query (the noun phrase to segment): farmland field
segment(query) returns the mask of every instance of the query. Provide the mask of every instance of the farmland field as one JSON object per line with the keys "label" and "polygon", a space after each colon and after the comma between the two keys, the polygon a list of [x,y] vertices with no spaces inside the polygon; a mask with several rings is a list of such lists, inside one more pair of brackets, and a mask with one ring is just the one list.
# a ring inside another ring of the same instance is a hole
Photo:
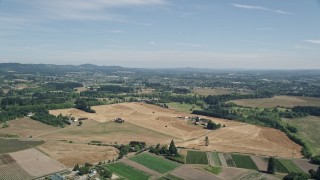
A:
{"label": "farmland field", "polygon": [[118,150],[116,148],[108,146],[97,146],[84,144],[80,144],[64,142],[56,142],[51,141],[46,143],[39,146],[39,149],[57,160],[68,167],[74,167],[75,164],[94,163],[102,161],[112,160],[117,158],[118,154]]}
{"label": "farmland field", "polygon": [[[52,140],[58,140],[65,139],[77,142],[88,142],[96,140],[108,143],[112,142],[123,143],[127,143],[133,140],[145,141],[147,144],[168,143],[173,139],[177,146],[181,146],[189,148],[195,148],[207,151],[234,152],[238,152],[286,157],[292,157],[292,148],[294,151],[294,157],[301,158],[301,147],[294,143],[282,132],[278,130],[238,122],[215,118],[208,118],[217,123],[225,124],[227,127],[214,131],[209,131],[200,127],[189,124],[185,121],[177,118],[179,116],[194,116],[188,113],[180,112],[144,103],[122,103],[118,104],[97,106],[91,107],[97,112],[94,114],[85,112],[75,109],[63,109],[50,111],[51,114],[57,115],[61,113],[64,115],[71,115],[77,118],[82,117],[90,118],[80,127],[68,127],[63,130],[59,130],[59,132],[40,136],[40,138]],[[124,119],[126,123],[120,124],[109,122],[118,117]],[[209,138],[210,142],[209,146],[203,146],[203,140],[207,134]]]}
{"label": "farmland field", "polygon": [[185,103],[181,104],[182,103],[171,102],[173,103],[167,103],[167,104],[170,108],[178,111],[187,112],[192,112],[192,110],[201,110],[201,107],[195,104],[189,104]]}
{"label": "farmland field", "polygon": [[189,164],[208,164],[208,161],[206,152],[196,151],[189,151],[187,152],[186,163]]}
{"label": "farmland field", "polygon": [[303,106],[320,106],[320,98],[308,97],[288,96],[275,96],[271,98],[247,99],[242,99],[230,101],[235,103],[238,105],[248,107],[254,107],[252,108],[259,107],[261,108],[266,107],[274,107],[279,106],[284,107]]}
{"label": "farmland field", "polygon": [[[236,92],[235,90],[232,89],[222,88],[217,89],[219,88],[214,89],[208,88],[200,88],[193,90],[194,93],[207,96],[210,95],[221,95],[230,94]],[[241,94],[245,94],[247,93],[243,91],[241,92],[237,92],[237,93]]]}
{"label": "farmland field", "polygon": [[180,165],[178,164],[173,162],[162,158],[158,157],[145,153],[129,158],[131,160],[147,167],[150,169],[163,174],[176,168]]}
{"label": "farmland field", "polygon": [[217,152],[207,152],[207,154],[209,162],[211,162],[211,165],[217,166],[221,166],[221,162]]}
{"label": "farmland field", "polygon": [[308,142],[309,146],[311,146],[314,154],[316,155],[320,155],[320,133],[319,135],[320,129],[320,117],[311,116],[307,116],[307,117],[291,119],[285,119],[286,122],[298,128],[298,134]]}
{"label": "farmland field", "polygon": [[33,179],[31,175],[30,175],[24,170],[16,163],[11,163],[13,164],[4,165],[0,165],[0,179],[3,180],[29,180]]}
{"label": "farmland field", "polygon": [[256,170],[258,169],[255,163],[254,162],[250,157],[251,156],[246,155],[232,154],[231,156],[235,163],[238,168],[251,169]]}
{"label": "farmland field", "polygon": [[299,173],[303,173],[303,171],[296,165],[290,160],[288,159],[279,159],[279,160],[290,172]]}
{"label": "farmland field", "polygon": [[34,147],[44,143],[45,142],[39,141],[21,141],[17,139],[4,139],[0,138],[0,154],[13,152],[22,150],[27,149],[31,147]]}
{"label": "farmland field", "polygon": [[275,162],[275,168],[277,172],[282,173],[290,173],[290,171],[283,165],[279,159],[275,159],[274,164]]}
{"label": "farmland field", "polygon": [[227,163],[228,167],[236,167],[236,165],[233,159],[232,158],[231,154],[227,154],[225,153],[223,154]]}
{"label": "farmland field", "polygon": [[122,163],[114,163],[112,164],[107,165],[103,166],[105,167],[111,171],[127,179],[134,180],[146,180],[150,178],[150,175],[147,174],[141,171],[139,171],[135,169],[130,166],[126,165]]}

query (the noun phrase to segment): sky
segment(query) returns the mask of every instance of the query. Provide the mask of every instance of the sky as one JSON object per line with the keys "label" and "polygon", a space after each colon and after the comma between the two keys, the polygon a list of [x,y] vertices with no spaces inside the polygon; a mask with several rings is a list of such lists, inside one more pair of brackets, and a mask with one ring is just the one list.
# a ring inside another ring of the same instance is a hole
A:
{"label": "sky", "polygon": [[86,63],[110,66],[117,65],[127,67],[156,68],[183,67],[208,68],[281,69],[320,69],[320,0],[314,0],[0,0],[0,63],[14,62],[25,63],[60,64],[72,64],[77,65]]}

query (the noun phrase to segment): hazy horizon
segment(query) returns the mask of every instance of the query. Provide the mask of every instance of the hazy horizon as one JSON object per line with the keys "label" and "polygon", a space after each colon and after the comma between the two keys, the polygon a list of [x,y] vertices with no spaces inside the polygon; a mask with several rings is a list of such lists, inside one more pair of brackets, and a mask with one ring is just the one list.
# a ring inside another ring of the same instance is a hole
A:
{"label": "hazy horizon", "polygon": [[60,0],[52,1],[30,0],[0,0],[0,63],[18,62],[18,63],[74,65],[87,64],[141,68],[183,68],[187,67],[217,69],[261,69],[265,70],[298,69],[320,69],[320,26],[319,22],[320,12],[319,1],[315,0],[306,1],[294,0],[264,0],[260,1],[246,0],[218,0],[214,1],[206,0],[201,1],[183,0],[94,0],[88,1],[84,0],[70,1]]}

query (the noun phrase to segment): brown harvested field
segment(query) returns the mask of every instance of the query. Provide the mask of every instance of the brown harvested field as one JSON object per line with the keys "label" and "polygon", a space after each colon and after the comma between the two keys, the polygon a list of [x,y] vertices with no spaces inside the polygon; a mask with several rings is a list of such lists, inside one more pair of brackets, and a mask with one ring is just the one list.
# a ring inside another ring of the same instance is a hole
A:
{"label": "brown harvested field", "polygon": [[238,105],[248,107],[261,107],[259,108],[268,107],[276,107],[278,106],[285,107],[304,106],[320,106],[320,98],[308,97],[288,96],[275,96],[271,98],[247,99],[242,99],[230,101],[235,103]]}
{"label": "brown harvested field", "polygon": [[199,89],[194,89],[193,92],[200,95],[206,95],[204,96],[213,95],[224,95],[234,93],[236,92],[240,94],[248,94],[247,92],[243,91],[236,91],[232,89],[224,88],[214,88],[216,89],[208,88],[197,88]]}
{"label": "brown harvested field", "polygon": [[78,94],[79,93],[87,90],[87,88],[85,87],[77,87],[79,88],[74,88]]}
{"label": "brown harvested field", "polygon": [[249,170],[237,168],[225,167],[224,166],[222,170],[220,174],[219,172],[219,177],[222,179],[227,180],[229,180],[240,179],[238,178],[246,174]]}
{"label": "brown harvested field", "polygon": [[50,111],[51,114],[56,115],[60,114],[67,115],[71,114],[77,118],[83,117],[100,122],[107,122],[119,117],[132,124],[151,130],[177,138],[182,139],[186,139],[194,137],[201,135],[205,135],[207,131],[200,127],[196,127],[188,124],[183,120],[179,120],[175,117],[180,116],[187,116],[191,114],[189,114],[176,112],[172,110],[167,109],[152,105],[136,103],[125,103],[121,104],[96,106],[92,108],[97,112],[94,114],[87,113],[76,109],[70,109],[54,110]]}
{"label": "brown harvested field", "polygon": [[209,142],[209,146],[204,146],[204,141],[205,137],[198,138],[187,142],[184,144],[189,148],[196,148],[204,150],[209,151],[215,150],[221,152],[234,152],[247,153],[259,155],[275,156],[286,157],[292,157],[292,156],[300,158],[301,157],[301,147],[293,142],[282,132],[278,130],[274,129],[268,128],[247,124],[243,124],[239,123],[238,125],[227,126],[227,127],[216,130],[208,134]]}
{"label": "brown harvested field", "polygon": [[204,171],[197,169],[196,169],[189,165],[184,165],[177,168],[170,173],[171,174],[178,177],[189,180],[200,180],[198,179],[205,180],[220,180],[220,178],[213,174],[209,172]]}
{"label": "brown harvested field", "polygon": [[30,175],[34,177],[39,177],[57,172],[62,171],[66,169],[64,165],[63,165],[57,161],[45,155],[37,150],[33,148],[29,149],[12,153],[10,153],[10,155],[16,162],[20,167]]}
{"label": "brown harvested field", "polygon": [[116,148],[108,146],[97,146],[84,144],[80,144],[61,142],[46,142],[46,143],[40,146],[39,147],[40,150],[49,155],[60,162],[68,167],[72,167],[77,164],[92,163],[96,163],[102,161],[106,161],[116,159],[118,156],[118,151]]}
{"label": "brown harvested field", "polygon": [[294,163],[295,164],[306,173],[308,173],[309,170],[312,169],[316,171],[318,170],[316,169],[320,166],[319,165],[311,164],[308,160],[304,159],[292,159],[292,160]]}
{"label": "brown harvested field", "polygon": [[[176,118],[178,116],[192,116],[192,115],[148,104],[132,103],[124,103],[120,104],[98,106],[92,107],[98,113],[94,114],[87,113],[76,109],[66,109],[50,111],[51,114],[57,115],[61,113],[65,115],[71,114],[77,118],[82,117],[86,117],[90,119],[85,121],[83,127],[71,126],[55,133],[45,135],[40,137],[44,139],[63,139],[86,142],[93,140],[101,140],[106,143],[115,141],[120,142],[127,142],[131,139],[145,141],[150,144],[163,143],[169,143],[171,139],[174,139],[177,145],[209,151],[215,150],[221,152],[236,152],[256,154],[261,155],[287,157],[301,157],[301,147],[293,142],[282,132],[278,130],[228,120],[206,117],[217,123],[225,124],[226,127],[213,131],[206,130],[199,126],[195,126],[187,123],[187,121]],[[120,124],[109,122],[118,117],[123,118],[126,123]],[[209,146],[204,146],[204,141],[206,134],[209,138]],[[132,129],[127,126],[137,127]],[[113,131],[108,128],[112,127]]]}
{"label": "brown harvested field", "polygon": [[264,157],[258,156],[250,156],[251,158],[254,162],[258,168],[259,171],[267,171],[268,164],[269,163],[262,158]]}
{"label": "brown harvested field", "polygon": [[10,121],[6,121],[9,126],[8,128],[0,129],[0,133],[9,134],[13,134],[17,135],[22,138],[28,138],[31,136],[36,136],[60,129],[55,127],[49,126],[40,122],[27,118],[24,118],[15,120]]}

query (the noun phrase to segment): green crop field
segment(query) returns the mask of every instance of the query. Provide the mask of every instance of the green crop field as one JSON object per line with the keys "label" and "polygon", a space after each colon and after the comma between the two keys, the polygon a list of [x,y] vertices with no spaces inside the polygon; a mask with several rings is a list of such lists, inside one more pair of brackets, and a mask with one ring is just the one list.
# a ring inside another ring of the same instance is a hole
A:
{"label": "green crop field", "polygon": [[166,175],[158,179],[159,180],[184,180],[182,178],[169,174]]}
{"label": "green crop field", "polygon": [[179,164],[162,158],[158,157],[145,153],[135,156],[130,158],[130,160],[134,161],[150,169],[163,174],[164,173],[166,173],[174,169],[179,166]]}
{"label": "green crop field", "polygon": [[205,167],[204,169],[209,172],[217,175],[222,171],[222,167],[218,167],[208,166],[209,167]]}
{"label": "green crop field", "polygon": [[282,173],[290,173],[290,171],[277,159],[276,158],[274,162],[275,164],[275,168],[277,172]]}
{"label": "green crop field", "polygon": [[134,180],[148,180],[150,177],[151,176],[141,171],[137,170],[130,166],[126,165],[122,163],[113,163],[115,164],[110,164],[103,166],[105,167],[111,171],[127,179]]}
{"label": "green crop field", "polygon": [[279,160],[290,172],[299,173],[304,173],[301,169],[290,160],[288,159],[279,159]]}
{"label": "green crop field", "polygon": [[251,107],[255,108],[258,107],[262,108],[269,107],[275,107],[280,106],[285,107],[304,106],[320,106],[320,98],[309,97],[295,96],[275,96],[271,98],[246,99],[242,99],[229,101],[229,102],[233,102],[238,105],[247,107]]}
{"label": "green crop field", "polygon": [[219,153],[213,152],[211,153],[212,157],[213,160],[215,165],[217,166],[221,166],[221,162],[219,157],[218,154]]}
{"label": "green crop field", "polygon": [[21,141],[17,139],[4,139],[0,138],[0,154],[14,152],[26,149],[37,146],[44,143],[43,141]]}
{"label": "green crop field", "polygon": [[189,110],[192,110],[190,109],[195,110],[201,110],[201,107],[195,104],[191,104],[183,103],[183,104],[176,102],[170,102],[172,103],[167,103],[167,104],[169,107],[174,109],[178,111],[187,112],[193,112]]}
{"label": "green crop field", "polygon": [[256,165],[252,159],[251,160],[250,156],[246,155],[233,154],[231,155],[237,167],[247,169],[251,169],[256,170],[258,169]]}
{"label": "green crop field", "polygon": [[189,164],[208,164],[208,161],[206,152],[196,151],[188,151],[187,154],[186,163]]}
{"label": "green crop field", "polygon": [[311,148],[313,154],[316,155],[320,155],[320,117],[311,116],[307,116],[307,117],[291,119],[284,119],[286,122],[298,128],[298,135],[304,139],[305,139],[308,144]]}

